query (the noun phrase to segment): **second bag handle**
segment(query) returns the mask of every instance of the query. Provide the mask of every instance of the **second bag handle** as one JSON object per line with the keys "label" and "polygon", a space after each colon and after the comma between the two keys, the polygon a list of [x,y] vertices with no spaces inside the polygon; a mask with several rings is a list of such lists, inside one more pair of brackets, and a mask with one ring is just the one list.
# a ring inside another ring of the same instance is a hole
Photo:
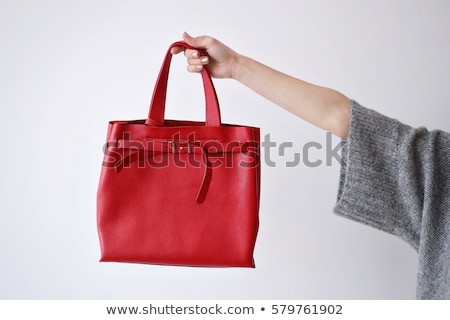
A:
{"label": "second bag handle", "polygon": [[[176,46],[181,46],[190,49],[195,49],[185,42],[181,42],[172,43],[167,52],[157,80],[150,105],[148,117],[145,123],[148,125],[164,126],[164,118],[166,98],[168,78],[170,63],[172,58],[171,49]],[[212,127],[220,127],[221,125],[220,111],[217,97],[212,80],[207,68],[205,66],[201,72],[205,94],[206,112],[206,118],[205,125]]]}

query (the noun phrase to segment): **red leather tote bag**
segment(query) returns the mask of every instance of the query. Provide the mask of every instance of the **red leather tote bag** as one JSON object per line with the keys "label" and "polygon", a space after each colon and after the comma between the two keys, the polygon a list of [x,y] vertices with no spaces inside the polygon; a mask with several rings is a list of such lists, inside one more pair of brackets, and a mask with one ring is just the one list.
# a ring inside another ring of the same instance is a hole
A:
{"label": "red leather tote bag", "polygon": [[202,75],[206,101],[206,122],[168,120],[164,118],[167,83],[171,57],[170,48],[179,45],[189,48],[185,42],[175,42],[167,51],[154,91],[147,120],[113,121],[109,122],[97,198],[97,222],[101,251],[100,261],[156,264],[167,265],[217,267],[255,267],[253,255],[258,229],[258,218],[260,191],[260,133],[259,128],[221,123],[219,106],[214,86],[207,68],[203,68]]}

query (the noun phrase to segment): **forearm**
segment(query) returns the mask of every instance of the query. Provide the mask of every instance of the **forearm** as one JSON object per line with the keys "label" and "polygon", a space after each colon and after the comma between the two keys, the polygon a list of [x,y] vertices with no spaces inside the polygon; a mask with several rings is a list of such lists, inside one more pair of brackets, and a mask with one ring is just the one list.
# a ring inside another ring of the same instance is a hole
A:
{"label": "forearm", "polygon": [[260,63],[250,58],[238,54],[234,62],[232,78],[238,81],[257,93],[290,112],[310,123],[343,138],[347,137],[350,114],[350,99],[335,90],[319,86],[303,81],[282,73]]}

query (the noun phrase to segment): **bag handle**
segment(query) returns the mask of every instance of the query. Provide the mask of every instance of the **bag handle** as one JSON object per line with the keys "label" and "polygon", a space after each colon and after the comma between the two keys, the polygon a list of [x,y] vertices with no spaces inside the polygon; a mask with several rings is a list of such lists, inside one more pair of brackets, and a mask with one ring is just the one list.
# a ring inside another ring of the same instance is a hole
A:
{"label": "bag handle", "polygon": [[[172,58],[171,49],[176,46],[181,46],[190,49],[195,49],[185,42],[180,41],[172,44],[169,48],[167,52],[158,77],[153,94],[150,106],[148,117],[144,124],[158,126],[164,126],[164,118],[166,98],[168,78],[170,63]],[[201,72],[205,94],[206,110],[206,118],[205,125],[211,127],[220,127],[221,125],[220,111],[216,92],[210,75],[205,65]]]}

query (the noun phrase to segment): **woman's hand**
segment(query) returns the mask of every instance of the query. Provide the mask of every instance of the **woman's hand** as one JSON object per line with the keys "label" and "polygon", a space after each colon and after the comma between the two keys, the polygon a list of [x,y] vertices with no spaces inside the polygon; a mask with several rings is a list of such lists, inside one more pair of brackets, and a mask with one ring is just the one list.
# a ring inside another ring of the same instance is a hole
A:
{"label": "woman's hand", "polygon": [[182,36],[188,44],[201,50],[186,49],[182,47],[174,47],[170,53],[176,54],[184,51],[188,64],[188,71],[193,72],[200,72],[207,64],[211,76],[217,78],[231,78],[243,84],[255,92],[297,116],[327,131],[331,131],[336,135],[343,138],[347,137],[350,116],[351,100],[336,90],[315,85],[280,72],[243,55],[237,53],[219,41],[209,36],[191,37],[186,33]]}
{"label": "woman's hand", "polygon": [[186,56],[188,65],[188,71],[193,72],[200,72],[206,64],[208,65],[208,69],[212,77],[219,78],[233,78],[237,67],[237,62],[239,55],[234,51],[219,41],[209,36],[192,37],[185,32],[183,35],[183,40],[193,47],[200,49],[201,50],[186,49],[183,47],[179,46],[172,48],[171,53],[173,54],[177,54],[184,51],[184,55]]}

